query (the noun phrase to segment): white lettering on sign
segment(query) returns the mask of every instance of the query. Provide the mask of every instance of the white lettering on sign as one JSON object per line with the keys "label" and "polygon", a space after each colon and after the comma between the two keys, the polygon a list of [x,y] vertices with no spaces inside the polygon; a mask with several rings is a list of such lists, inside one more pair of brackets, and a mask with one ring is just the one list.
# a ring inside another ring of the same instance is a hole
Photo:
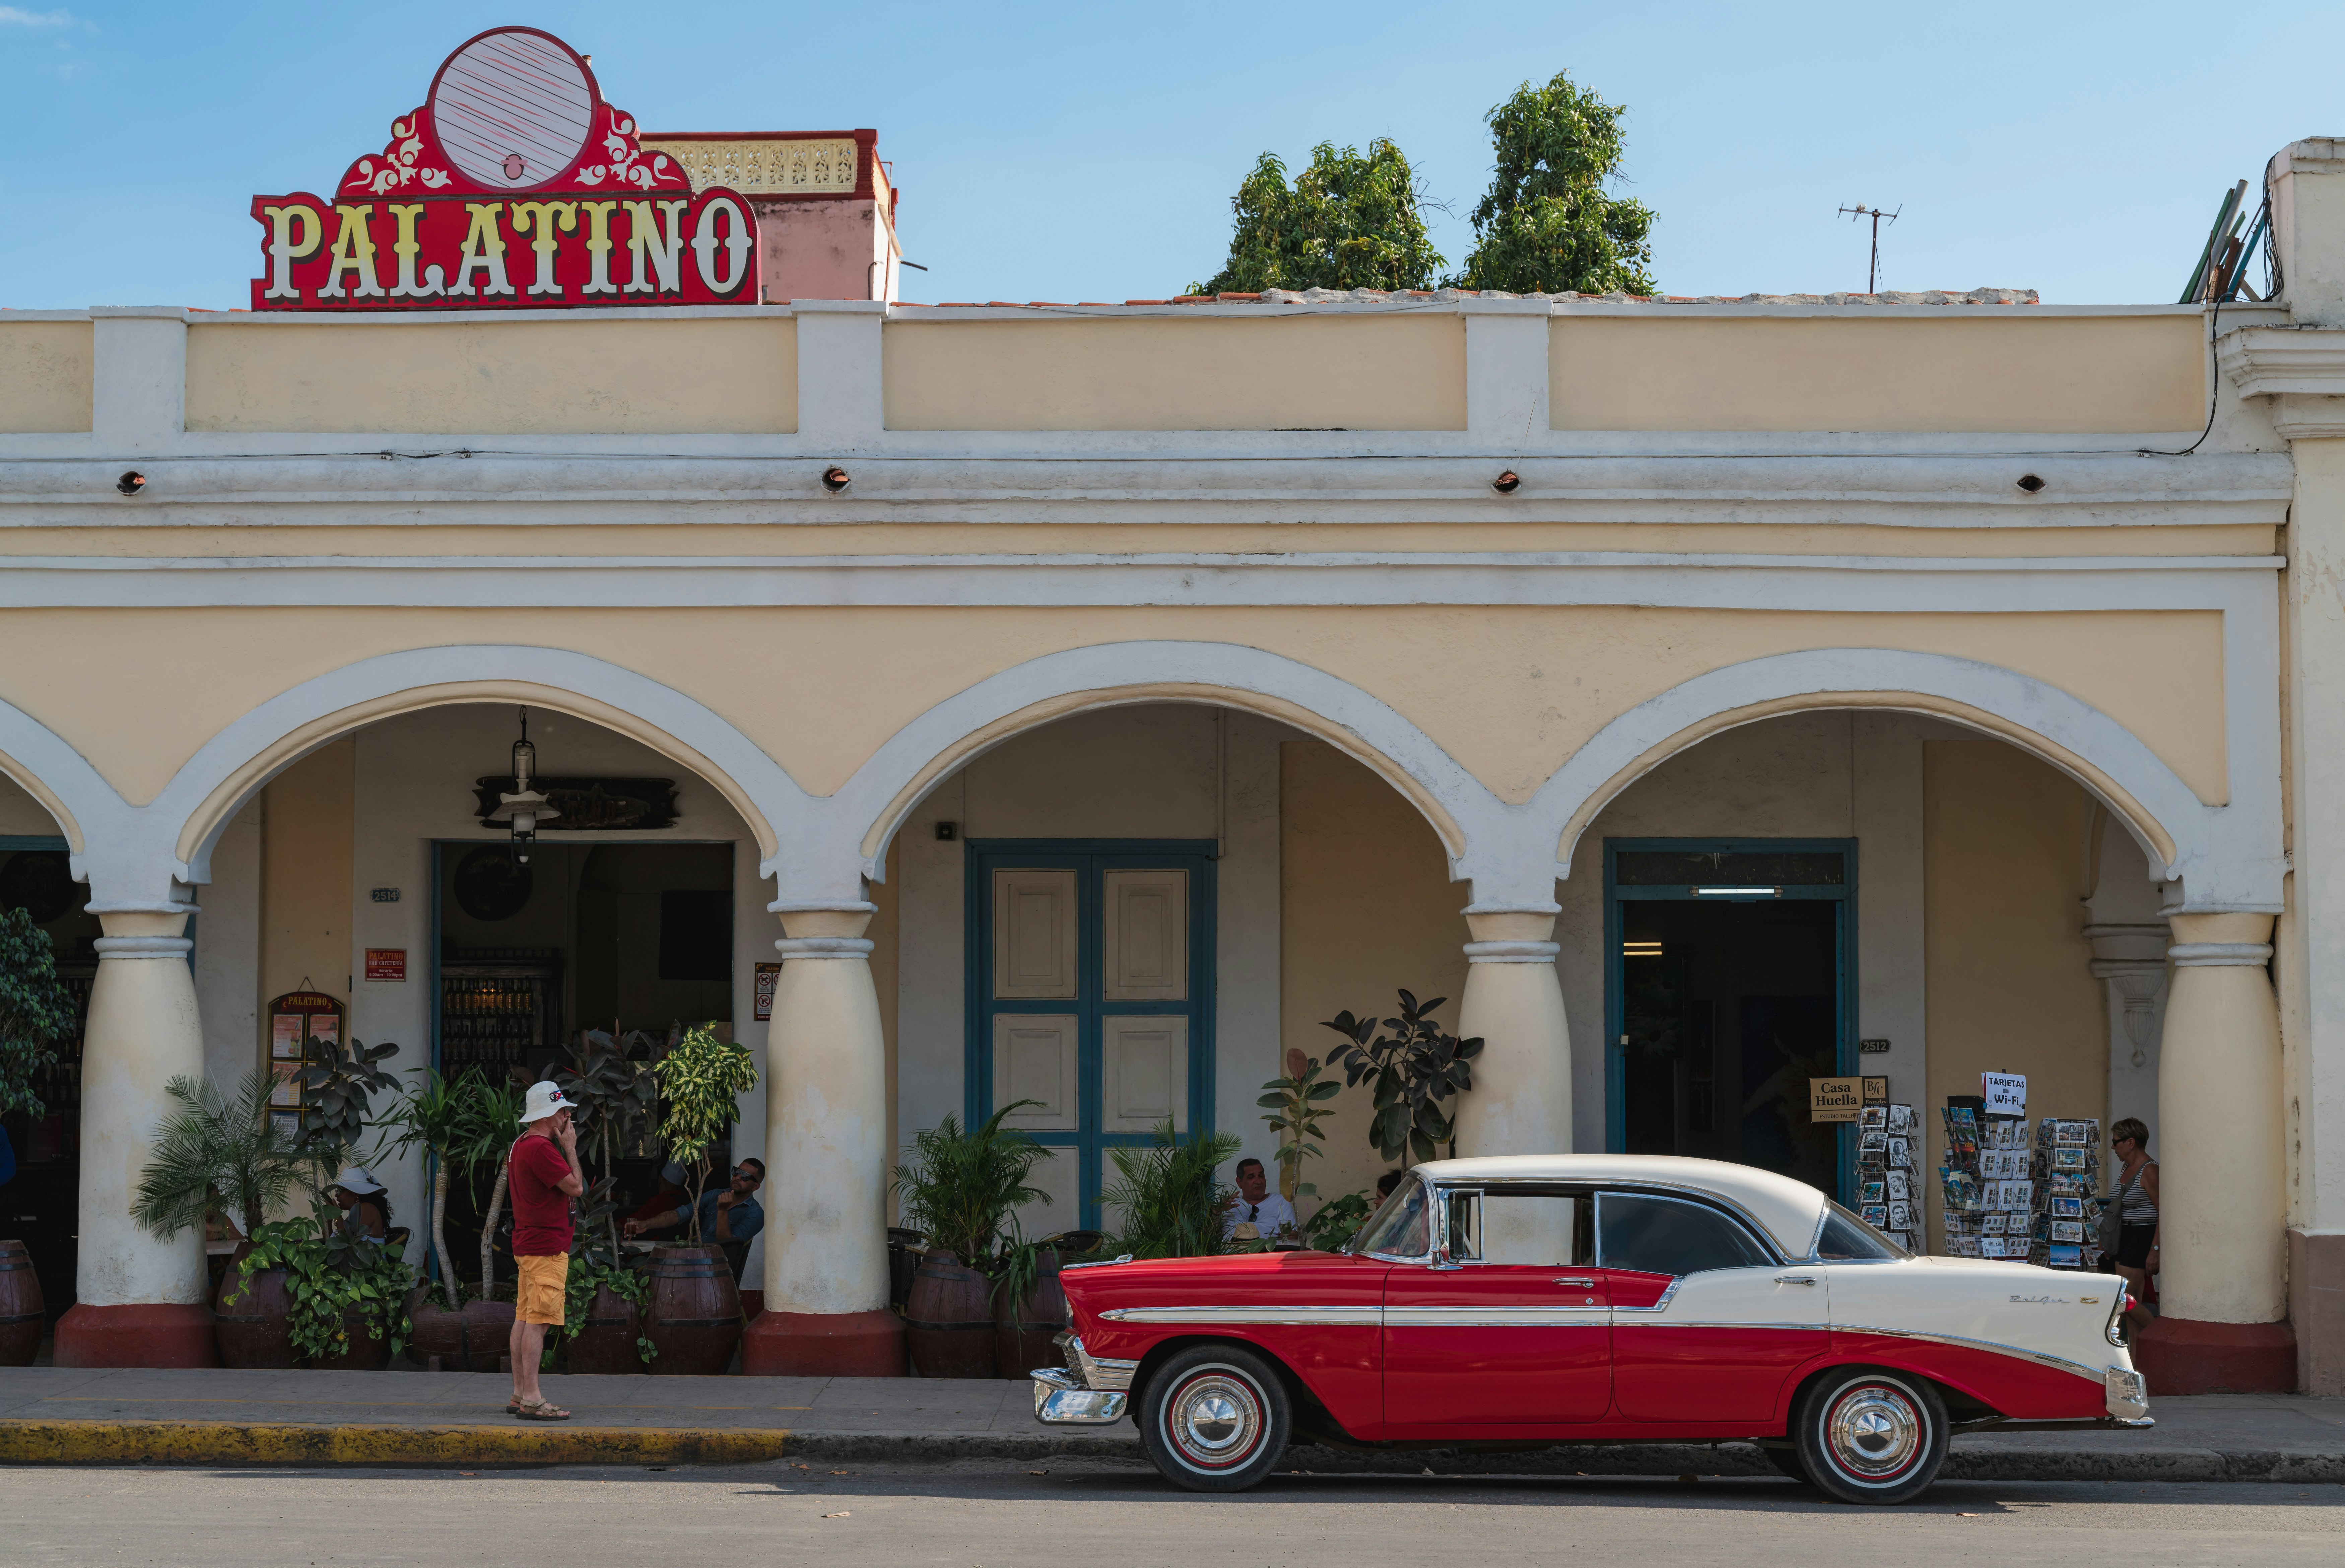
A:
{"label": "white lettering on sign", "polygon": [[1984,1110],[1988,1115],[2009,1116],[2025,1116],[2026,1105],[2026,1079],[2025,1075],[1983,1073],[1981,1093],[1985,1102]]}

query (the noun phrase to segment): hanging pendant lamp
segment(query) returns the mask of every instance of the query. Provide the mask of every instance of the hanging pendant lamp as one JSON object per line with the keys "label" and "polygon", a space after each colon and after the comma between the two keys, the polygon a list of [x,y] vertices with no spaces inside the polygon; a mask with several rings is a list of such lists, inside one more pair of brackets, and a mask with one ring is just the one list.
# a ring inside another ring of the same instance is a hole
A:
{"label": "hanging pendant lamp", "polygon": [[535,786],[536,752],[527,736],[527,710],[520,710],[521,734],[512,749],[513,791],[501,794],[499,808],[489,814],[489,820],[511,823],[513,855],[516,865],[528,865],[539,824],[560,816],[560,811]]}

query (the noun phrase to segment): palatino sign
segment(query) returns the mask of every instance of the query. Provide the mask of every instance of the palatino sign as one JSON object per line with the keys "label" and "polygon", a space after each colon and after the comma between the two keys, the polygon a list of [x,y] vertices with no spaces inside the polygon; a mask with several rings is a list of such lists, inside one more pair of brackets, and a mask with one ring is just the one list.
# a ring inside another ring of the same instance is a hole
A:
{"label": "palatino sign", "polygon": [[253,198],[250,214],[262,227],[263,273],[250,286],[253,310],[348,310],[539,309],[752,303],[759,298],[756,219],[746,198],[724,187],[695,191],[673,158],[642,150],[634,120],[605,101],[587,60],[549,33],[514,26],[480,34],[442,64],[423,106],[392,123],[390,145],[352,163],[330,201],[305,192]]}

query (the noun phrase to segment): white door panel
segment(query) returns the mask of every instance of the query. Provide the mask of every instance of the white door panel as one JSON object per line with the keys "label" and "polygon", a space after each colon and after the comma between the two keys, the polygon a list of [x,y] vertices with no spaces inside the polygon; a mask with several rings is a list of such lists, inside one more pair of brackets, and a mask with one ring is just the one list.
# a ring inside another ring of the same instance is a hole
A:
{"label": "white door panel", "polygon": [[1149,1000],[1175,1001],[1187,997],[1188,878],[1185,870],[1110,870],[1103,873],[1102,996],[1109,1001]]}
{"label": "white door panel", "polygon": [[1186,1132],[1189,1091],[1186,1017],[1179,1016],[1109,1016],[1101,1019],[1101,1131],[1145,1133],[1170,1118],[1176,1132]]}
{"label": "white door panel", "polygon": [[1002,870],[993,873],[993,996],[998,999],[1071,999],[1078,995],[1077,943],[1077,874],[1071,870]]}
{"label": "white door panel", "polygon": [[1030,1130],[1074,1131],[1081,1127],[1078,1018],[1071,1014],[995,1016],[993,1036],[994,1109],[1022,1100],[1041,1101],[1040,1106],[1027,1106],[1004,1118],[1002,1126]]}

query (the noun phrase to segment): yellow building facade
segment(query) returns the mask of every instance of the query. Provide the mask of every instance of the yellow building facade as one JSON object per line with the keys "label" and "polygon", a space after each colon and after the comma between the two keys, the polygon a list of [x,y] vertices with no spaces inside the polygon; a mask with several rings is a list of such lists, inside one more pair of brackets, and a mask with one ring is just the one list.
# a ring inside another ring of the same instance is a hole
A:
{"label": "yellow building facade", "polygon": [[[2166,1191],[2160,1299],[2170,1367],[2339,1392],[2345,1377],[2344,1069],[2335,808],[2318,784],[2345,743],[2331,690],[2345,670],[2335,571],[2345,476],[2345,157],[2317,141],[2274,165],[2282,297],[2237,307],[2051,307],[1998,294],[1701,302],[1431,294],[1094,306],[914,308],[875,301],[352,318],[129,308],[0,315],[0,843],[68,856],[93,973],[78,1088],[78,1255],[59,1359],[152,1360],[207,1310],[201,1239],[154,1240],[125,1218],[170,1077],[264,1064],[268,999],[308,985],[340,997],[357,1037],[402,1043],[394,1068],[456,1060],[437,966],[509,946],[445,914],[454,856],[505,839],[474,804],[526,708],[545,774],[673,782],[674,825],[634,835],[544,827],[540,855],[574,851],[565,996],[573,1025],[725,1017],[761,1063],[735,1148],[770,1162],[752,1369],[878,1370],[902,1355],[885,1273],[890,1170],[912,1131],[1019,1099],[1054,1153],[1029,1231],[1099,1222],[1108,1153],[1165,1118],[1274,1152],[1254,1101],[1289,1048],[1327,1054],[1326,1019],[1414,991],[1487,1046],[1457,1115],[1461,1153],[1636,1148],[1831,1164],[1787,1096],[1807,1070],[1885,1075],[1944,1156],[1935,1108],[1993,1069],[2029,1075],[2032,1112],[2149,1121]],[[682,917],[681,890],[729,920],[724,976],[613,978],[600,953]],[[1362,1088],[1310,1179],[1326,1195],[1374,1180]],[[701,845],[693,885],[654,887],[597,845]],[[1636,962],[1684,951],[1735,980],[1733,1014]],[[395,1205],[421,1212],[421,1168],[390,1167]]]}

